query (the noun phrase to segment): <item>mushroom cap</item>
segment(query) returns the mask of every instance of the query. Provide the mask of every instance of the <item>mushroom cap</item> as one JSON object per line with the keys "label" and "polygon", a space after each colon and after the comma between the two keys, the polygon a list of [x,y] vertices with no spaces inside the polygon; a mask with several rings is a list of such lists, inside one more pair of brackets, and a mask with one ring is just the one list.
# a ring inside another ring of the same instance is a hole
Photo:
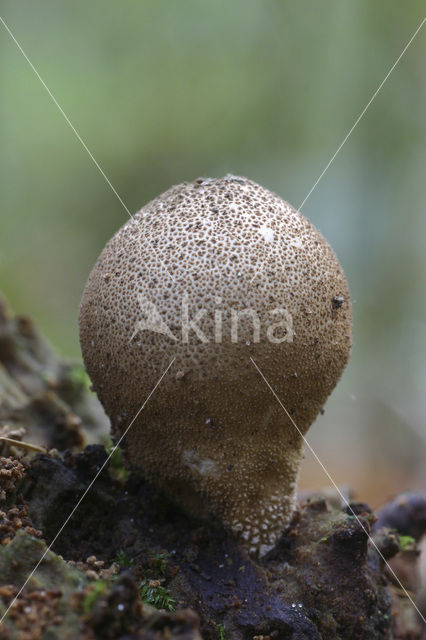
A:
{"label": "mushroom cap", "polygon": [[[80,306],[80,338],[85,364],[117,438],[122,434],[147,399],[173,357],[177,359],[127,433],[123,443],[129,463],[143,469],[145,475],[200,511],[202,504],[221,518],[226,527],[245,540],[249,549],[270,548],[291,516],[303,439],[255,368],[251,357],[295,421],[300,432],[305,434],[339,379],[349,357],[351,345],[351,306],[346,278],[333,251],[313,225],[281,198],[246,178],[229,175],[219,179],[200,179],[175,186],[147,204],[121,227],[105,247],[89,277]],[[181,331],[185,312],[200,330]],[[152,331],[142,321],[150,318]]]}

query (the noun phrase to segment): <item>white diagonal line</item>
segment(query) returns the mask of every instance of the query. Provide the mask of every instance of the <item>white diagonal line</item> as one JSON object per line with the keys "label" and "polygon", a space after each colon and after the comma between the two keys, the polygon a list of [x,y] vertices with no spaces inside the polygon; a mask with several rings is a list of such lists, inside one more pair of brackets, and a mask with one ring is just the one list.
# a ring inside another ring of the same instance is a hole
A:
{"label": "white diagonal line", "polygon": [[93,485],[109,461],[115,450],[120,444],[156,390],[166,374],[176,359],[176,355],[171,361],[142,405],[124,432],[119,439],[116,445],[112,448],[110,453],[105,461],[99,469],[93,479],[85,490],[59,530],[36,564],[0,619],[0,626],[7,615],[9,611],[16,601],[35,572],[62,532]]}
{"label": "white diagonal line", "polygon": [[250,355],[250,359],[258,372],[289,419],[294,427],[302,438],[304,442],[309,449],[340,496],[343,502],[351,512],[362,529],[367,535],[369,540],[406,596],[413,606],[424,623],[426,624],[426,619],[423,615],[406,589],[388,562],[385,558],[375,542],[362,522],[351,506],[347,499],[342,492],[310,444],[307,440],[282,402],[252,357]]}
{"label": "white diagonal line", "polygon": [[[299,206],[297,210],[300,211],[323,177],[348,139],[351,135],[382,88],[397,65],[400,61],[426,21],[426,16],[421,22],[405,46],[400,54],[391,67],[388,72],[371,97],[338,147],[317,179]],[[256,273],[250,281],[250,284],[258,277]]]}
{"label": "white diagonal line", "polygon": [[[125,203],[119,194],[86,144],[68,117],[47,85],[34,65],[29,58],[7,24],[0,15],[0,21],[3,25],[8,33],[39,80],[71,129],[91,159],[119,201],[129,216],[133,220],[133,216]],[[168,268],[164,267],[174,285],[176,283],[174,276]],[[164,265],[163,260],[159,257],[160,263],[163,267]],[[145,235],[145,231],[143,231],[141,235]]]}
{"label": "white diagonal line", "polygon": [[68,117],[46,84],[38,71],[30,60],[10,29],[2,17],[0,15],[0,20],[3,25],[13,40],[23,56],[39,80],[62,115],[85,150],[121,204],[131,218],[133,217],[130,211],[120,196],[84,141],[81,137]]}
{"label": "white diagonal line", "polygon": [[395,68],[415,38],[423,26],[426,20],[426,16],[421,22],[388,72],[360,114],[327,164],[299,206],[298,209],[300,211],[326,172],[360,121],[380,91]]}

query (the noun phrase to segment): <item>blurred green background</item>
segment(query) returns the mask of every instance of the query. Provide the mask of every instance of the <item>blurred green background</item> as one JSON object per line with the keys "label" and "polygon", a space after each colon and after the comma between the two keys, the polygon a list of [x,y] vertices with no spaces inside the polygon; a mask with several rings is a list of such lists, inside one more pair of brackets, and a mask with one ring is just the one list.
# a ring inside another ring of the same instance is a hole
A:
{"label": "blurred green background", "polygon": [[[205,2],[191,0],[53,1],[4,0],[3,17],[132,213],[172,184],[202,176],[221,176],[228,172],[247,175],[298,207],[421,21],[424,1],[323,0],[319,1],[240,0]],[[352,290],[355,334],[353,356],[342,381],[309,434],[309,441],[337,483],[350,485],[359,496],[377,503],[400,489],[426,487],[426,349],[425,82],[426,26],[407,52],[336,159],[302,209],[327,238],[344,266]],[[61,353],[80,358],[77,330],[78,305],[87,276],[104,244],[129,217],[72,132],[4,28],[0,24],[1,94],[1,168],[0,287],[17,311],[31,314]],[[306,488],[330,484],[318,464],[308,452],[300,484]]]}

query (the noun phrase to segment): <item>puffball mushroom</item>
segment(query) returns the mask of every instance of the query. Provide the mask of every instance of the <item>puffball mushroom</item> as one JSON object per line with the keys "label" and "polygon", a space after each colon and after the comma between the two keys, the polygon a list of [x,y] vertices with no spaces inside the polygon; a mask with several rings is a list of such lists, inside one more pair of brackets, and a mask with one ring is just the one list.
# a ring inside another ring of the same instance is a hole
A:
{"label": "puffball mushroom", "polygon": [[[262,555],[272,548],[292,517],[304,434],[319,413],[347,363],[351,346],[351,306],[346,278],[331,247],[307,219],[282,199],[247,178],[228,175],[219,179],[200,179],[173,187],[143,207],[108,242],[91,273],[82,298],[79,321],[81,346],[88,374],[112,424],[113,435],[118,439],[147,399],[173,357],[175,361],[123,439],[128,463],[143,470],[143,474],[196,514],[214,513],[251,553]],[[259,373],[259,369],[291,416],[290,420]]]}

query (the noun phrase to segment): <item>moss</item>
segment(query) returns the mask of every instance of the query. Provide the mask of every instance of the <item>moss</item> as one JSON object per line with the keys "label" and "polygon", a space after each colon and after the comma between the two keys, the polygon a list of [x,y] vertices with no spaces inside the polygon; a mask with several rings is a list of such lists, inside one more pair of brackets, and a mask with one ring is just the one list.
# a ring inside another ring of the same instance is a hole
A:
{"label": "moss", "polygon": [[120,568],[127,568],[131,567],[134,563],[134,559],[129,557],[124,550],[121,549],[115,558],[113,558],[112,562],[114,562],[118,564]]}
{"label": "moss", "polygon": [[176,607],[176,600],[171,596],[170,591],[157,580],[143,580],[140,584],[140,596],[142,601],[159,609],[163,609],[167,611],[174,611]]}
{"label": "moss", "polygon": [[77,363],[71,366],[70,366],[65,375],[66,379],[68,379],[72,385],[76,387],[78,391],[82,390],[87,392],[91,390],[91,382],[89,377],[85,369],[82,364]]}
{"label": "moss", "polygon": [[122,482],[125,482],[129,475],[129,471],[125,468],[123,460],[122,451],[119,447],[115,445],[111,442],[106,448],[107,453],[110,457],[109,462],[109,470],[112,478],[116,479]]}
{"label": "moss", "polygon": [[169,558],[170,558],[170,554],[166,553],[159,553],[157,554],[153,554],[150,562],[150,566],[152,567],[154,577],[157,578],[166,574],[167,563]]}
{"label": "moss", "polygon": [[[35,538],[23,531],[18,531],[14,539],[7,545],[0,548],[0,574],[3,585],[9,585],[9,592],[3,587],[0,593],[0,615],[3,615],[34,568],[38,560],[46,553],[44,558],[31,577],[23,592],[19,594],[15,603],[2,623],[13,638],[17,632],[23,633],[22,637],[40,637],[49,627],[56,638],[75,637],[76,630],[82,626],[78,612],[70,604],[74,593],[85,586],[87,581],[82,573],[71,567],[61,558],[47,549],[45,542]],[[32,631],[35,635],[24,635]]]}
{"label": "moss", "polygon": [[102,595],[107,591],[107,583],[102,580],[96,580],[90,587],[86,594],[82,604],[83,612],[87,614],[91,613],[94,605],[98,598]]}
{"label": "moss", "polygon": [[407,550],[409,548],[413,547],[414,544],[415,546],[415,540],[412,536],[406,535],[400,535],[399,538],[401,549],[403,551]]}

